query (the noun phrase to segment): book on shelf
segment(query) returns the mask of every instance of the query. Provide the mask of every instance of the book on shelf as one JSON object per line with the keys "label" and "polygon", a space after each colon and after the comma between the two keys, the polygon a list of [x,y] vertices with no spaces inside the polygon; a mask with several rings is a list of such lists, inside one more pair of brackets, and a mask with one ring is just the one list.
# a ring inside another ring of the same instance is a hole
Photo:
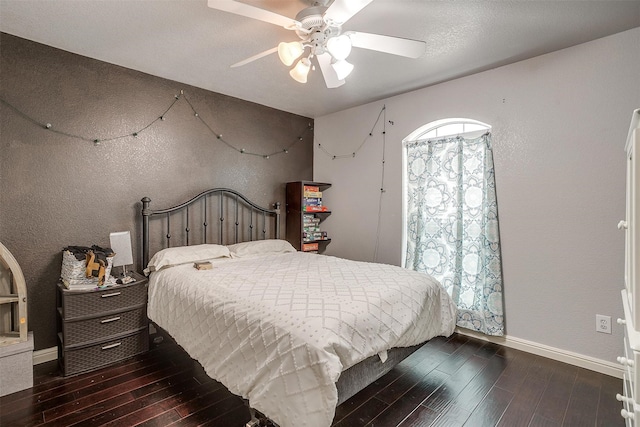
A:
{"label": "book on shelf", "polygon": [[303,241],[305,243],[317,242],[329,240],[328,238],[315,237],[311,237],[309,238],[303,238],[302,242]]}
{"label": "book on shelf", "polygon": [[306,242],[310,242],[322,240],[328,240],[328,235],[326,231],[318,231],[316,232],[303,232],[303,241]]}
{"label": "book on shelf", "polygon": [[306,205],[312,205],[321,206],[322,204],[322,200],[321,198],[317,198],[305,197],[303,199],[303,204]]}
{"label": "book on shelf", "polygon": [[304,191],[315,192],[319,192],[320,190],[319,186],[305,185],[304,184],[303,189]]}
{"label": "book on shelf", "polygon": [[302,251],[306,252],[311,251],[318,251],[318,243],[303,243],[302,246]]}
{"label": "book on shelf", "polygon": [[306,189],[303,193],[303,197],[316,198],[322,199],[322,192],[318,191],[306,191]]}
{"label": "book on shelf", "polygon": [[328,210],[329,209],[325,206],[305,206],[303,207],[305,212],[327,212]]}

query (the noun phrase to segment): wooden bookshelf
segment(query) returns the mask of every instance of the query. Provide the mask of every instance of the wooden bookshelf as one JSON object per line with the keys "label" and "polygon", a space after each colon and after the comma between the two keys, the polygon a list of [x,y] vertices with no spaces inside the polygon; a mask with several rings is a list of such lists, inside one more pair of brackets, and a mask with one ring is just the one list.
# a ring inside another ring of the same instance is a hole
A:
{"label": "wooden bookshelf", "polygon": [[324,191],[332,186],[331,184],[311,181],[297,181],[286,183],[286,239],[299,251],[315,252],[322,253],[326,248],[331,239],[322,229],[322,223],[331,213],[322,200]]}

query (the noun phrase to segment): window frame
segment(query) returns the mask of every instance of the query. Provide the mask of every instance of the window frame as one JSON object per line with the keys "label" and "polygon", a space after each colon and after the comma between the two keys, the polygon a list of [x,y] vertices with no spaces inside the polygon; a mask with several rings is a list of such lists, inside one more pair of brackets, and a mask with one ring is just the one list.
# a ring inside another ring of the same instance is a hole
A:
{"label": "window frame", "polygon": [[[472,137],[476,132],[480,134],[491,130],[491,125],[482,122],[477,120],[465,118],[448,118],[430,122],[416,129],[403,139],[403,144],[421,140],[426,140],[450,137],[453,136],[467,136]],[[453,125],[462,125],[462,132],[445,133],[440,135],[438,134],[438,130]],[[467,131],[463,128],[467,125],[471,125],[477,128]],[[435,130],[436,135],[432,136],[426,136]]]}

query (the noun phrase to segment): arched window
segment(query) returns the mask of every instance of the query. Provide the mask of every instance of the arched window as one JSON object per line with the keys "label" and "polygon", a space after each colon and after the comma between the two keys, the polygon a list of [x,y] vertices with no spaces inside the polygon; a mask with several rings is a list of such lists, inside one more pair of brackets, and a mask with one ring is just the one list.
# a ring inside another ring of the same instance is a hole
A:
{"label": "arched window", "polygon": [[428,273],[442,283],[458,306],[458,326],[493,335],[504,335],[500,245],[490,125],[475,120],[454,118],[431,122],[415,130],[403,142],[403,202],[404,206],[403,265],[407,268]]}
{"label": "arched window", "polygon": [[451,118],[434,121],[420,127],[406,137],[404,141],[414,141],[428,139],[433,139],[447,137],[457,135],[470,137],[477,132],[483,133],[491,130],[491,126],[482,122],[476,120],[461,118]]}

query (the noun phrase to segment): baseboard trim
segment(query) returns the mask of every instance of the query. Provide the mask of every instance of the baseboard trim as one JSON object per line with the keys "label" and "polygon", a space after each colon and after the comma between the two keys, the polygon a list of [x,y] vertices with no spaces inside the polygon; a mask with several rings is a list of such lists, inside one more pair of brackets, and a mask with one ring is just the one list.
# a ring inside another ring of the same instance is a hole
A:
{"label": "baseboard trim", "polygon": [[456,332],[460,334],[491,342],[508,347],[523,351],[583,368],[618,378],[623,378],[623,369],[621,365],[614,363],[549,346],[515,337],[505,336],[501,337],[489,336],[466,329],[462,328],[456,328]]}
{"label": "baseboard trim", "polygon": [[[530,341],[514,337],[506,336],[501,337],[489,336],[466,329],[460,328],[456,328],[457,333],[523,351],[573,365],[618,378],[622,379],[624,370],[621,365],[556,348]],[[33,352],[33,364],[36,365],[58,359],[58,351],[57,346]]]}
{"label": "baseboard trim", "polygon": [[36,365],[51,361],[57,360],[58,356],[58,347],[51,347],[46,349],[38,350],[33,352],[33,365]]}

